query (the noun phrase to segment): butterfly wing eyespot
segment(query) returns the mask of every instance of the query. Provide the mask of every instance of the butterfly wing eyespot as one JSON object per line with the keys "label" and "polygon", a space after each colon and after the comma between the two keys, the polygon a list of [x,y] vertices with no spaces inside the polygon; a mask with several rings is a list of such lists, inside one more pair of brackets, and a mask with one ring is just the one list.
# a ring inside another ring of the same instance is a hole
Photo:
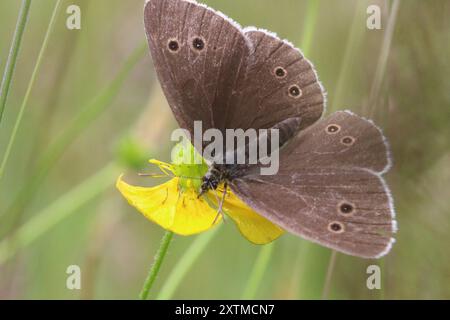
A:
{"label": "butterfly wing eyespot", "polygon": [[[150,49],[158,78],[176,119],[181,127],[188,130],[193,137],[194,121],[202,121],[204,130],[215,128],[222,130],[226,128],[244,128],[269,129],[278,123],[290,118],[302,118],[301,129],[305,128],[319,120],[325,107],[324,91],[319,81],[313,65],[291,44],[266,31],[250,28],[243,29],[228,17],[208,7],[189,0],[147,0],[144,15],[146,31]],[[169,36],[178,40],[178,51],[172,43],[172,51],[168,47]],[[295,82],[300,90],[293,90],[290,96],[288,78]]]}
{"label": "butterfly wing eyespot", "polygon": [[350,146],[354,144],[356,140],[354,137],[350,136],[346,136],[341,139],[341,143],[347,146]]}
{"label": "butterfly wing eyespot", "polygon": [[345,232],[345,230],[344,226],[341,222],[335,221],[334,221],[328,224],[328,230],[333,233],[338,234]]}
{"label": "butterfly wing eyespot", "polygon": [[350,215],[354,213],[355,209],[354,203],[353,205],[352,203],[345,201],[338,203],[338,213],[342,214],[343,215]]}
{"label": "butterfly wing eyespot", "polygon": [[341,128],[339,125],[335,124],[331,124],[326,127],[326,132],[329,134],[336,134],[340,132]]}
{"label": "butterfly wing eyespot", "polygon": [[301,97],[302,95],[302,90],[300,89],[298,85],[293,85],[289,87],[288,92],[290,97],[297,99]]}
{"label": "butterfly wing eyespot", "polygon": [[[324,91],[319,81],[313,65],[301,52],[290,43],[265,30],[261,30],[251,27],[243,30],[251,45],[249,64],[247,71],[246,78],[237,82],[236,92],[242,92],[242,97],[239,104],[231,107],[228,113],[226,128],[236,124],[240,128],[268,129],[289,118],[302,118],[300,129],[304,129],[319,120],[325,108],[325,100]],[[292,85],[296,85],[299,89],[291,89],[293,95],[288,91]]]}
{"label": "butterfly wing eyespot", "polygon": [[[226,118],[225,114],[233,105],[237,107],[238,96],[241,91],[235,89],[239,79],[244,79],[247,66],[247,59],[250,54],[249,42],[239,26],[223,15],[204,5],[189,0],[147,0],[145,5],[144,22],[149,46],[156,72],[167,100],[180,127],[189,131],[194,138],[194,121],[202,121],[203,130],[214,128],[238,128],[236,123],[225,125]],[[178,51],[171,51],[168,47],[169,38],[177,39],[179,47]]]}
{"label": "butterfly wing eyespot", "polygon": [[[303,154],[298,153],[288,161],[281,155],[279,175],[271,176],[252,175],[232,181],[231,186],[233,192],[237,195],[258,213],[287,231],[306,239],[347,254],[365,258],[378,258],[390,251],[393,240],[393,235],[396,231],[396,225],[389,190],[382,179],[377,175],[366,170],[356,169],[319,168],[315,167],[303,168],[305,162],[298,161],[300,156],[309,155],[310,150],[303,150]],[[353,211],[348,207],[344,208],[347,213],[342,213],[339,204],[334,203],[333,198],[345,199],[340,204],[349,204],[353,206]],[[315,163],[308,159],[310,164]]]}
{"label": "butterfly wing eyespot", "polygon": [[205,40],[203,38],[199,37],[194,37],[192,40],[192,48],[197,51],[202,51],[205,47]]}
{"label": "butterfly wing eyespot", "polygon": [[174,52],[180,51],[179,50],[180,46],[178,40],[176,39],[169,39],[167,46],[169,50],[169,51]]}
{"label": "butterfly wing eyespot", "polygon": [[277,67],[273,70],[273,72],[277,78],[283,79],[284,78],[287,76],[287,72],[283,67],[279,66]]}

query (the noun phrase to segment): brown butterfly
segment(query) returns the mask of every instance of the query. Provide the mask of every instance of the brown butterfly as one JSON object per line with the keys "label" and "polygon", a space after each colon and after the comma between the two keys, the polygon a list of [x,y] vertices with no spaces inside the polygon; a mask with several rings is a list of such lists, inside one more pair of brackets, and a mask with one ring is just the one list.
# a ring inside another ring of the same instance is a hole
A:
{"label": "brown butterfly", "polygon": [[325,107],[325,94],[312,64],[290,43],[267,31],[254,28],[243,28],[221,13],[193,1],[183,0],[149,0],[145,7],[145,25],[150,49],[157,74],[164,92],[179,125],[193,134],[194,121],[202,121],[204,131],[213,127],[224,133],[226,129],[265,129],[280,128],[279,172],[275,175],[261,175],[258,166],[211,164],[210,170],[203,179],[203,192],[225,182],[239,198],[264,217],[294,234],[345,253],[366,258],[378,258],[389,252],[394,241],[393,234],[396,230],[392,197],[382,175],[388,171],[391,165],[389,149],[381,130],[371,122],[348,111],[337,112],[321,120]]}

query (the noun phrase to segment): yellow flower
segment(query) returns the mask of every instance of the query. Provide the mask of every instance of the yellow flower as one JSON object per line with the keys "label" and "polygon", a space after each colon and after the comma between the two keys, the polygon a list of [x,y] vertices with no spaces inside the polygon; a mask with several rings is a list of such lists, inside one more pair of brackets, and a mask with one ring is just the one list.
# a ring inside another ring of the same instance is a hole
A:
{"label": "yellow flower", "polygon": [[[175,176],[170,180],[155,187],[143,187],[128,185],[120,176],[117,181],[117,187],[127,201],[147,218],[165,229],[180,235],[193,235],[207,230],[221,222],[222,216],[217,214],[218,200],[223,198],[223,186],[211,191],[199,198],[198,191],[200,189],[201,179],[208,169],[206,163],[190,165],[184,164],[181,160],[184,152],[195,152],[192,146],[177,149],[179,158],[175,157],[174,163],[170,164],[150,159],[150,163],[156,164],[166,176]],[[228,189],[223,204],[223,212],[233,220],[243,236],[253,243],[258,244],[266,244],[278,238],[284,231],[278,226],[256,213]]]}

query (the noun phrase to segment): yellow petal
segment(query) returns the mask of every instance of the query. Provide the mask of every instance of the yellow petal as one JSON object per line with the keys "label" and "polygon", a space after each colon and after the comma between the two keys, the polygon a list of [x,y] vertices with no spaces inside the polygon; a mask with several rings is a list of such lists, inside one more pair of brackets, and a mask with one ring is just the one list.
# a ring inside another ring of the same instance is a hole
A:
{"label": "yellow petal", "polygon": [[[223,206],[223,208],[226,213],[236,224],[242,235],[251,242],[255,244],[266,244],[272,242],[283,234],[284,230],[279,227],[257,213],[242,201],[228,188],[226,197]],[[211,193],[215,191],[210,191],[208,197],[216,203],[216,197]],[[222,197],[223,193],[223,189],[217,189],[218,197]]]}
{"label": "yellow petal", "polygon": [[[163,184],[151,188],[132,186],[124,182],[121,175],[118,180],[116,185],[119,190],[132,206],[133,206],[147,218],[164,228],[180,235],[190,235],[206,231],[212,227],[217,214],[216,211],[209,206],[204,199],[198,199],[197,194],[194,189],[189,189],[184,192],[180,192],[179,185],[179,178],[175,178]],[[220,223],[221,217],[217,217],[215,224]]]}

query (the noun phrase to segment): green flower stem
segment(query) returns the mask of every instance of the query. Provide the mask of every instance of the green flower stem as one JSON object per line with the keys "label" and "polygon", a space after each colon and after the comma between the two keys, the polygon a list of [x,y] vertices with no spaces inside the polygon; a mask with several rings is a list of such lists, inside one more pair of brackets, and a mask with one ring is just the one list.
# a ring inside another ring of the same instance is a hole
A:
{"label": "green flower stem", "polygon": [[115,163],[111,163],[102,169],[93,176],[62,196],[45,209],[35,215],[17,230],[13,237],[5,239],[0,242],[0,265],[12,258],[20,250],[28,246],[38,239],[52,228],[65,219],[76,212],[77,210],[90,201],[101,195],[104,191],[113,186],[113,182],[123,169]]}
{"label": "green flower stem", "polygon": [[167,230],[162,239],[161,244],[157,252],[155,257],[154,262],[145,281],[141,292],[139,296],[141,300],[147,300],[150,290],[155,281],[161,267],[163,261],[167,253],[170,244],[173,237],[173,232]]}
{"label": "green flower stem", "polygon": [[156,299],[159,300],[168,300],[172,298],[181,281],[192,267],[195,262],[198,258],[203,252],[207,246],[218,232],[219,228],[215,227],[213,230],[209,231],[204,234],[198,236],[185,253],[181,258],[166,280],[161,290]]}
{"label": "green flower stem", "polygon": [[30,8],[31,4],[31,0],[23,0],[20,10],[12,42],[7,60],[5,69],[0,88],[0,124],[2,119],[12,80],[22,39],[27,22]]}
{"label": "green flower stem", "polygon": [[42,61],[48,45],[49,39],[56,21],[57,14],[62,0],[58,0],[55,6],[47,29],[36,63],[33,71],[22,103],[17,117],[14,125],[12,133],[10,138],[2,161],[0,167],[0,179],[2,178],[6,165],[14,143],[15,139],[29,99],[35,81],[38,73],[40,69]]}
{"label": "green flower stem", "polygon": [[242,299],[249,300],[254,299],[261,282],[261,281],[269,263],[274,247],[274,242],[263,246],[260,250],[259,254],[255,263],[250,277],[247,283],[247,285],[242,296]]}

